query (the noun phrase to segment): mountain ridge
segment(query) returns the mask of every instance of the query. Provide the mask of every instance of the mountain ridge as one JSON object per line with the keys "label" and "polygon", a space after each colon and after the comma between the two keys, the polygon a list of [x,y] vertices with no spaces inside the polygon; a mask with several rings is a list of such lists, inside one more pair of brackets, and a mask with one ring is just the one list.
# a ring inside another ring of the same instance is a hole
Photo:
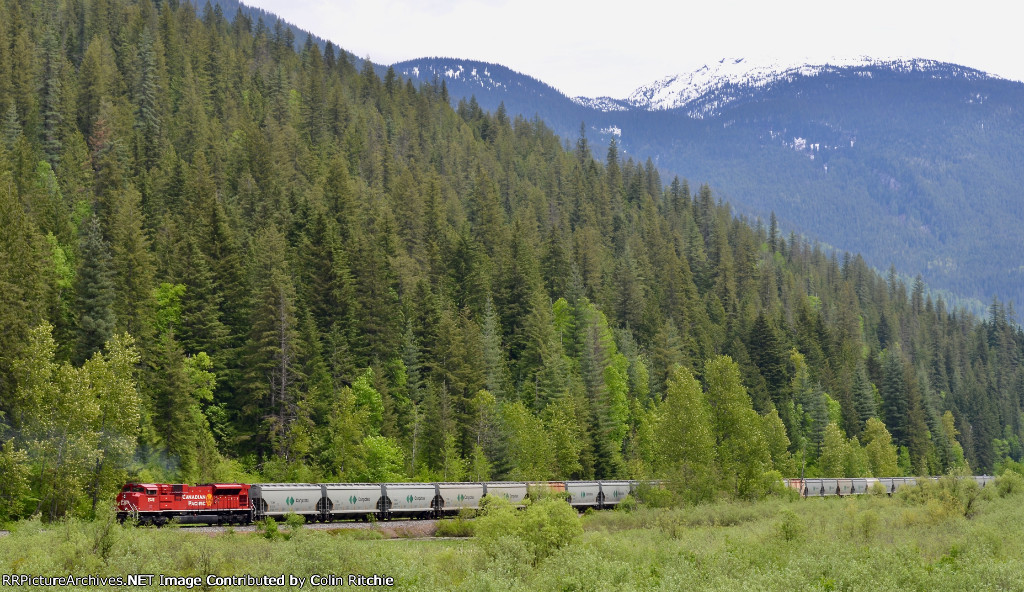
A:
{"label": "mountain ridge", "polygon": [[474,97],[482,109],[494,111],[503,103],[510,116],[540,117],[565,139],[585,133],[592,144],[608,144],[614,137],[626,157],[648,158],[665,174],[682,176],[694,183],[707,182],[741,214],[765,220],[774,212],[780,225],[845,251],[861,252],[880,270],[892,264],[909,277],[920,273],[932,287],[983,303],[995,296],[1024,303],[1024,254],[1005,245],[1019,244],[1024,208],[1017,197],[1024,182],[1024,169],[1014,155],[1024,152],[1024,84],[960,65],[921,58],[866,59],[851,64],[764,68],[759,78],[740,79],[731,68],[716,78],[710,67],[702,78],[706,92],[697,97],[685,94],[678,77],[662,78],[660,87],[632,93],[640,108],[623,99],[567,97],[546,83],[483,63],[449,58],[434,65],[441,72],[459,63],[466,73],[486,71],[504,86],[480,83],[475,77],[445,77],[453,104]]}

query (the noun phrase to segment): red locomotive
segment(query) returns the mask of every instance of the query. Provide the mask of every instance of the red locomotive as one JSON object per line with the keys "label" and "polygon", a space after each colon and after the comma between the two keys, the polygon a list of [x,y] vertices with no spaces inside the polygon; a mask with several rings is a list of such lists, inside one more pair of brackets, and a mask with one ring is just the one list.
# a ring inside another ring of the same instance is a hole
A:
{"label": "red locomotive", "polygon": [[250,485],[237,483],[225,484],[205,484],[192,486],[185,484],[154,484],[128,483],[116,497],[118,521],[123,521],[130,518],[137,518],[139,524],[160,526],[174,519],[184,523],[196,522],[220,524],[246,524],[251,522],[252,512],[249,495]]}

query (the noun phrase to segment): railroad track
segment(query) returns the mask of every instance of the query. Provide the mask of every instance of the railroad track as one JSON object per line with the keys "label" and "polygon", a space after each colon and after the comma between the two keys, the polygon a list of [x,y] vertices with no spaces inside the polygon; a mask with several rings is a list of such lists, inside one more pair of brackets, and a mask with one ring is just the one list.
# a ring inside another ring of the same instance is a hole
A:
{"label": "railroad track", "polygon": [[[302,528],[312,530],[376,530],[382,532],[387,539],[389,534],[396,538],[432,537],[437,527],[439,520],[435,519],[427,520],[415,520],[409,519],[373,523],[361,522],[349,522],[315,523],[303,524]],[[184,531],[202,534],[221,534],[231,530],[235,532],[251,533],[256,531],[256,527],[252,525],[241,526],[181,525],[174,528]],[[11,532],[7,530],[0,530],[0,537],[8,536]]]}
{"label": "railroad track", "polygon": [[[380,532],[387,538],[409,538],[432,537],[439,523],[438,519],[423,520],[407,519],[379,522],[348,522],[314,523],[302,524],[303,529],[328,531],[333,530],[376,530]],[[194,533],[211,535],[224,533],[230,531],[244,533],[252,533],[256,531],[256,525],[236,526],[189,525],[181,525],[173,528]],[[0,537],[8,536],[11,532],[7,530],[0,530]]]}
{"label": "railroad track", "polygon": [[[302,524],[302,529],[327,531],[334,530],[378,530],[387,536],[389,532],[397,536],[432,536],[437,529],[438,519],[421,520],[411,519],[402,519],[378,522],[338,522],[322,523],[318,522]],[[256,525],[236,526],[190,525],[183,525],[176,528],[184,531],[209,534],[217,534],[231,531],[241,533],[251,533],[256,531]],[[278,526],[285,528],[282,523]]]}

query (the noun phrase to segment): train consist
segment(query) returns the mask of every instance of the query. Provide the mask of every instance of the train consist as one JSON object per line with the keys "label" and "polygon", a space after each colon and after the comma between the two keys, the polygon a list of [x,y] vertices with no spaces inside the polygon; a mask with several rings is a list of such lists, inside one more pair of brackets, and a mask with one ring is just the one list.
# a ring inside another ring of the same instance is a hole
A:
{"label": "train consist", "polygon": [[[825,478],[791,479],[784,480],[787,487],[797,490],[804,497],[820,497],[856,495],[870,493],[880,487],[885,493],[890,495],[903,487],[916,485],[920,481],[928,480],[937,481],[940,477],[896,477],[894,478]],[[973,479],[980,487],[984,487],[994,482],[995,478],[991,475],[963,477],[969,479]]]}
{"label": "train consist", "polygon": [[434,518],[458,513],[461,509],[478,509],[484,496],[500,496],[521,507],[527,498],[541,490],[560,492],[571,505],[582,510],[588,508],[602,509],[615,506],[634,490],[638,481],[618,481],[412,483],[336,483],[314,484],[290,483],[175,485],[129,483],[124,486],[116,498],[117,516],[120,521],[135,519],[139,525],[162,525],[174,520],[181,523],[246,524],[269,517],[279,520],[292,513],[304,517],[307,522],[351,519]]}
{"label": "train consist", "polygon": [[[135,519],[139,525],[162,525],[174,520],[181,523],[246,524],[269,517],[279,521],[291,513],[304,517],[307,522],[325,522],[348,519],[436,518],[457,513],[463,509],[478,509],[484,496],[500,496],[520,507],[526,499],[542,490],[558,492],[574,507],[583,510],[588,508],[603,509],[616,506],[642,482],[619,480],[615,481],[392,483],[307,483],[215,484],[191,485],[127,483],[116,498],[117,516],[120,521]],[[916,485],[921,479],[937,480],[939,477],[899,477],[895,478],[817,478],[784,480],[785,486],[799,492],[802,497],[819,497],[858,495],[880,490],[890,495],[903,487]],[[994,481],[993,476],[969,476],[983,488]],[[663,482],[645,482],[657,486]]]}

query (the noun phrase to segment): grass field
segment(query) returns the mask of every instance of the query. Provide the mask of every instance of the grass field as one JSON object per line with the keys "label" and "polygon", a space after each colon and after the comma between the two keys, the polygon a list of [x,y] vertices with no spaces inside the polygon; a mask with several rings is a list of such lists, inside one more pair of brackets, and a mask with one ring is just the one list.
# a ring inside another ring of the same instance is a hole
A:
{"label": "grass field", "polygon": [[[175,528],[137,529],[106,521],[50,524],[28,521],[13,526],[11,535],[0,538],[0,574],[115,577],[130,574],[155,574],[149,589],[184,590],[186,585],[160,586],[159,575],[199,577],[197,589],[248,589],[252,586],[206,586],[205,575],[266,575],[304,578],[303,590],[333,588],[312,585],[309,577],[336,575],[349,587],[348,574],[391,576],[396,590],[433,590],[1024,590],[1024,493],[1018,480],[982,491],[951,481],[889,496],[798,500],[776,499],[750,503],[726,502],[684,509],[646,508],[591,513],[579,518],[550,503],[543,511],[500,512],[471,522],[477,536],[461,539],[385,539],[373,530],[327,532],[281,526],[277,535],[229,533],[211,536]],[[18,585],[14,589],[49,589],[42,585]]]}

